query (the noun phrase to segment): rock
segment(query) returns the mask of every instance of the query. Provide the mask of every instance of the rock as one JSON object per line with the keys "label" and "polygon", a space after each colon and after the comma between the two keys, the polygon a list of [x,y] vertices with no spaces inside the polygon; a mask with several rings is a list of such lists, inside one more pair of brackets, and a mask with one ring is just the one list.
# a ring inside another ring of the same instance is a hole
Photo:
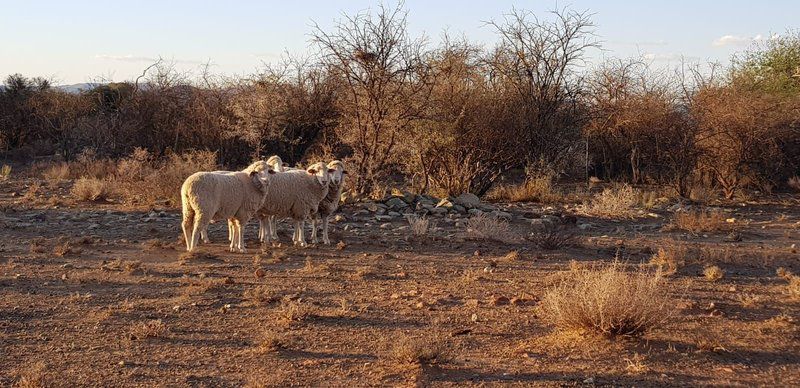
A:
{"label": "rock", "polygon": [[544,220],[542,219],[533,219],[530,221],[533,230],[539,232],[546,231],[547,227]]}
{"label": "rock", "polygon": [[387,221],[391,221],[393,217],[392,217],[388,215],[377,215],[376,214],[375,219],[380,222]]}
{"label": "rock", "polygon": [[379,226],[380,229],[387,229],[391,227],[391,223],[384,223]]}
{"label": "rock", "polygon": [[510,213],[498,210],[496,210],[491,213],[491,215],[497,218],[509,221],[512,219],[512,214]]}
{"label": "rock", "polygon": [[589,223],[582,223],[577,225],[577,227],[581,230],[586,230],[593,229],[595,226],[593,224]]}
{"label": "rock", "polygon": [[333,222],[342,222],[347,220],[345,216],[341,214],[334,215]]}
{"label": "rock", "polygon": [[436,204],[436,207],[441,208],[452,208],[453,204],[451,201],[445,198],[441,200]]}
{"label": "rock", "polygon": [[443,215],[447,214],[448,210],[446,208],[438,207],[433,207],[435,208],[428,209],[431,214],[438,215]]}
{"label": "rock", "polygon": [[736,232],[732,232],[726,236],[723,240],[723,241],[728,242],[738,242],[742,240],[742,236],[738,233]]}
{"label": "rock", "polygon": [[369,211],[372,212],[376,212],[378,209],[378,207],[376,203],[372,202],[367,202],[369,203],[365,203],[364,207]]}
{"label": "rock", "polygon": [[95,223],[88,225],[88,229],[91,230],[99,229],[100,227],[100,225],[96,223]]}
{"label": "rock", "polygon": [[460,205],[456,204],[455,203],[452,207],[452,210],[459,213],[463,213],[462,214],[466,212],[466,208]]}
{"label": "rock", "polygon": [[400,217],[403,215],[400,213],[395,211],[392,211],[388,212],[388,215],[392,217]]}
{"label": "rock", "polygon": [[464,193],[454,198],[453,202],[458,205],[462,206],[468,209],[477,208],[480,204],[480,198],[475,195],[471,193]]}
{"label": "rock", "polygon": [[482,210],[475,208],[471,208],[473,209],[469,209],[467,213],[471,216],[475,216],[480,215],[484,213]]}
{"label": "rock", "polygon": [[389,209],[396,210],[400,210],[408,206],[408,204],[400,197],[394,197],[385,202]]}

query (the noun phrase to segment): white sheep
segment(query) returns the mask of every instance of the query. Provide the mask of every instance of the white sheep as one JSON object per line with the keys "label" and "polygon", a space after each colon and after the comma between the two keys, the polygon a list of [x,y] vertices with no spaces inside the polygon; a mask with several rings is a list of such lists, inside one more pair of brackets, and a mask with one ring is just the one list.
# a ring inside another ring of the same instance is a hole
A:
{"label": "white sheep", "polygon": [[[228,228],[228,232],[229,242],[233,242],[234,232],[234,225],[233,220],[227,220]],[[248,173],[248,174],[260,166],[264,164],[257,161],[253,163],[241,171]],[[211,242],[208,236],[207,225],[201,232],[201,241],[206,244]],[[218,170],[211,173],[220,174],[235,174],[240,171],[224,171]],[[275,171],[279,171],[271,164],[269,159],[266,164],[273,167],[271,168]],[[212,219],[210,223],[214,223],[217,219]],[[280,162],[280,158],[276,156],[273,156],[278,158],[278,162]]]}
{"label": "white sheep", "polygon": [[[259,219],[259,241],[262,243],[271,239],[277,241],[278,239],[276,221],[276,216],[272,215],[264,219]],[[277,155],[273,155],[266,160],[267,164],[271,165],[276,172],[285,172],[289,170],[288,165]]]}
{"label": "white sheep", "polygon": [[338,209],[342,191],[344,177],[347,173],[343,161],[335,160],[327,164],[330,174],[329,192],[319,205],[317,215],[312,218],[312,233],[311,238],[313,243],[317,243],[317,232],[319,219],[322,220],[323,244],[330,244],[328,233],[329,227],[329,217]]}
{"label": "white sheep", "polygon": [[[294,245],[306,246],[303,224],[306,219],[316,214],[319,204],[328,193],[329,175],[330,171],[324,163],[319,162],[312,165],[305,170],[294,170],[275,174],[271,177],[270,190],[262,207],[258,210],[257,215],[261,221],[260,225],[267,225],[267,218],[271,216],[293,218],[295,225],[293,240]],[[266,231],[261,231],[268,243],[272,236]]]}
{"label": "white sheep", "polygon": [[186,179],[181,188],[182,210],[183,217],[182,228],[188,252],[196,249],[200,236],[212,219],[223,220],[228,220],[232,223],[233,233],[230,245],[231,252],[245,252],[242,228],[263,204],[268,194],[271,181],[272,168],[263,161],[258,161],[239,172],[200,172],[193,174]]}

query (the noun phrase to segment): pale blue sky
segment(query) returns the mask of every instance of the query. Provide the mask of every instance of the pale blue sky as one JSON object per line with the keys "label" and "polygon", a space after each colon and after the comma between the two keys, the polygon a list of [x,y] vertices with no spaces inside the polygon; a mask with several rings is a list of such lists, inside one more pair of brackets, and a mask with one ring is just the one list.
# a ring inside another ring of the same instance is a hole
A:
{"label": "pale blue sky", "polygon": [[[285,50],[297,53],[307,51],[312,21],[329,28],[342,12],[353,13],[381,4],[375,1],[168,1],[86,1],[0,0],[0,78],[12,73],[51,77],[64,84],[90,81],[100,77],[117,81],[133,78],[157,56],[174,60],[182,69],[197,69],[200,63],[211,60],[214,72],[229,75],[255,72],[263,60],[272,61]],[[800,0],[747,1],[675,0],[669,1],[575,0],[570,2],[546,0],[450,1],[406,0],[411,34],[426,33],[434,44],[444,29],[488,46],[497,40],[491,28],[483,26],[483,21],[499,18],[513,7],[531,10],[541,15],[557,6],[595,12],[596,31],[606,51],[592,53],[596,61],[601,55],[623,57],[640,54],[657,64],[674,63],[682,55],[691,60],[727,62],[732,52],[745,48],[753,39],[799,27]]]}

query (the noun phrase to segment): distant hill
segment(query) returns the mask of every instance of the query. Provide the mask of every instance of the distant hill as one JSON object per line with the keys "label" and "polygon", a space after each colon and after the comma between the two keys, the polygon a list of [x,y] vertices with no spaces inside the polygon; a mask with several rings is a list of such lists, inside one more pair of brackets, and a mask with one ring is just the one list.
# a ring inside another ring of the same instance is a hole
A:
{"label": "distant hill", "polygon": [[79,93],[83,91],[89,90],[98,86],[103,85],[100,83],[75,83],[77,84],[65,85],[59,85],[55,87],[63,91],[70,93]]}

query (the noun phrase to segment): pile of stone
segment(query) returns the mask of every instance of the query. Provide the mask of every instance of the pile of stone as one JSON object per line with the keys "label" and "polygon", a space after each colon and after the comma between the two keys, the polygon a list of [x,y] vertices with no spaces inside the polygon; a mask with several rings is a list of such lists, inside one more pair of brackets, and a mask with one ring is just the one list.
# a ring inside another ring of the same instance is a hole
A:
{"label": "pile of stone", "polygon": [[465,193],[455,197],[439,198],[424,194],[420,195],[403,191],[395,190],[391,194],[378,201],[363,201],[356,205],[360,209],[355,212],[355,216],[373,216],[379,221],[388,221],[393,219],[412,215],[421,216],[444,217],[449,215],[449,218],[467,216],[473,216],[485,213],[508,220],[512,218],[511,214],[497,209],[494,205],[481,202],[480,198],[470,193]]}

